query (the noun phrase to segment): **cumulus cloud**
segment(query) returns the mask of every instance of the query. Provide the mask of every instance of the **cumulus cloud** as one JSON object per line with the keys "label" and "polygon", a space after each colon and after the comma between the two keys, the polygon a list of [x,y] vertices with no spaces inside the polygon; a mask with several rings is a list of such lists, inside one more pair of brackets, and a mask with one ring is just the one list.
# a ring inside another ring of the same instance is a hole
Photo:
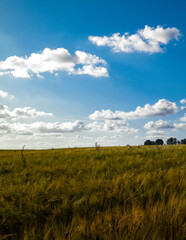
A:
{"label": "cumulus cloud", "polygon": [[180,118],[180,121],[185,122],[186,122],[186,112],[183,117]]}
{"label": "cumulus cloud", "polygon": [[109,37],[105,36],[101,37],[97,36],[89,36],[90,41],[98,46],[107,46],[111,47],[114,52],[126,52],[124,53],[136,52],[155,53],[162,52],[163,50],[161,46],[163,45],[167,45],[170,41],[174,39],[178,40],[179,36],[181,35],[179,30],[178,29],[174,27],[170,28],[164,28],[161,26],[157,26],[156,28],[150,27],[146,25],[144,29],[139,29],[135,34],[129,35],[129,33],[125,33],[121,36],[120,33],[116,33]]}
{"label": "cumulus cloud", "polygon": [[106,65],[106,61],[102,59],[95,55],[89,54],[85,52],[81,51],[76,51],[74,56],[69,53],[67,49],[62,48],[52,49],[46,48],[40,53],[33,53],[28,57],[23,57],[13,56],[9,57],[4,61],[0,61],[0,75],[5,75],[10,74],[16,78],[31,78],[34,73],[39,77],[43,77],[40,74],[48,72],[55,74],[59,71],[64,71],[70,74],[86,74],[95,77],[107,77],[108,73],[107,68],[103,67],[103,65]]}
{"label": "cumulus cloud", "polygon": [[151,117],[160,117],[168,115],[177,113],[178,112],[178,108],[176,104],[165,99],[160,99],[158,102],[153,105],[151,105],[147,104],[143,107],[138,106],[135,111],[126,112],[122,111],[117,111],[113,112],[110,110],[95,111],[94,113],[89,115],[89,118],[93,120],[112,120],[131,119],[137,119]]}
{"label": "cumulus cloud", "polygon": [[184,99],[180,100],[181,105],[182,104],[185,104],[186,103],[186,99]]}
{"label": "cumulus cloud", "polygon": [[12,99],[15,97],[12,95],[8,94],[8,92],[7,92],[0,90],[0,97],[3,98]]}
{"label": "cumulus cloud", "polygon": [[130,125],[124,120],[106,120],[103,127],[105,131],[110,131],[119,132],[119,133],[123,132],[131,134],[139,132],[139,129],[131,128],[127,127]]}
{"label": "cumulus cloud", "polygon": [[76,70],[75,74],[82,75],[84,74],[93,76],[94,77],[99,77],[103,76],[106,77],[108,76],[108,72],[106,68],[102,67],[97,67],[89,65],[85,65],[81,68],[77,69],[77,72]]}
{"label": "cumulus cloud", "polygon": [[23,118],[28,118],[41,117],[52,116],[52,114],[50,113],[46,113],[41,111],[37,111],[36,109],[29,107],[19,108],[15,108],[15,109],[11,111],[8,106],[0,104],[0,119],[15,120]]}
{"label": "cumulus cloud", "polygon": [[120,120],[122,119],[121,114],[122,113],[124,113],[120,111],[116,111],[115,113],[108,109],[109,110],[96,111],[92,114],[89,115],[89,118],[93,120]]}
{"label": "cumulus cloud", "polygon": [[111,131],[121,133],[121,132],[132,133],[130,134],[135,133],[139,131],[139,129],[131,128],[127,127],[130,125],[124,120],[104,120],[106,121],[102,122],[95,121],[87,125],[87,129],[91,130],[92,131],[104,131],[109,132]]}
{"label": "cumulus cloud", "polygon": [[87,128],[91,131],[98,131],[103,130],[103,123],[96,121],[94,121],[92,122],[88,124],[87,123]]}
{"label": "cumulus cloud", "polygon": [[186,129],[186,114],[181,118],[179,119],[183,122],[179,123],[175,123],[172,125],[169,124],[168,121],[159,120],[155,122],[154,121],[150,121],[145,124],[144,127],[145,129],[152,130],[152,131],[148,131],[147,134],[150,132],[151,132],[151,134],[154,129],[154,132],[158,130],[156,129],[171,129],[175,131],[175,130],[180,129]]}
{"label": "cumulus cloud", "polygon": [[57,122],[53,123],[41,123],[43,122],[34,123],[33,126],[35,128],[41,133],[47,133],[51,132],[54,133],[54,132],[58,133],[73,132],[77,132],[85,129],[84,123],[81,121],[75,120],[77,121],[71,122],[65,122],[61,123]]}
{"label": "cumulus cloud", "polygon": [[35,122],[30,124],[22,123],[9,123],[4,121],[0,121],[0,134],[4,134],[23,135],[38,135],[42,136],[55,134],[59,134],[73,132],[79,132],[83,130],[86,130],[86,128],[83,122],[76,120],[78,121],[72,122],[65,122],[61,123],[57,122],[46,122],[48,123],[42,122]]}
{"label": "cumulus cloud", "polygon": [[186,122],[184,123],[175,123],[173,124],[175,129],[181,129],[186,130]]}
{"label": "cumulus cloud", "polygon": [[162,129],[173,128],[173,126],[171,126],[168,122],[168,121],[159,120],[155,122],[154,121],[150,121],[145,124],[144,127],[146,129]]}
{"label": "cumulus cloud", "polygon": [[10,133],[10,128],[8,123],[4,121],[0,121],[0,135],[4,135],[5,134]]}
{"label": "cumulus cloud", "polygon": [[121,131],[127,128],[128,127],[128,123],[125,121],[120,120],[114,121],[110,120],[106,120],[104,124],[104,130],[107,131]]}
{"label": "cumulus cloud", "polygon": [[[186,99],[184,99],[180,100],[181,105],[182,104],[185,104],[186,103]],[[182,110],[186,110],[186,106],[181,106],[180,109]]]}

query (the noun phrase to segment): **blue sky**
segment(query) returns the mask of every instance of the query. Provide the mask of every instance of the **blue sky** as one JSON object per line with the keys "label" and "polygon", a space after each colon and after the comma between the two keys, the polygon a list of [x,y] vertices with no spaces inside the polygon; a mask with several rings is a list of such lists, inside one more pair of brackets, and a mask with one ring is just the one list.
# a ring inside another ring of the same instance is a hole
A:
{"label": "blue sky", "polygon": [[135,0],[127,1],[45,1],[27,0],[21,1],[1,0],[0,5],[0,135],[1,148],[20,148],[24,143],[29,148],[39,148],[77,146],[93,146],[95,142],[105,145],[143,144],[146,139],[167,138],[173,135],[179,139],[185,138],[186,122],[185,108],[186,88],[185,80],[186,74],[186,47],[185,42],[186,30],[185,17],[186,1],[139,1]]}

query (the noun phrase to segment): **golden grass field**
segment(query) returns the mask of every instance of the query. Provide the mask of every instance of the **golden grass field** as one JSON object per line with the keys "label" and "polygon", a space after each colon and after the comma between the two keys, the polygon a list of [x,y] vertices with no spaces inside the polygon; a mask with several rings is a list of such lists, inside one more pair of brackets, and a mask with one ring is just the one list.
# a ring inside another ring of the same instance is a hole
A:
{"label": "golden grass field", "polygon": [[170,146],[106,147],[99,150],[92,148],[58,149],[46,150],[24,150],[24,159],[21,158],[21,151],[15,150],[0,150],[0,239],[21,240],[54,240],[73,239],[86,240],[90,239],[101,240],[111,239],[116,240],[126,239],[141,240],[145,239],[154,240],[182,240],[186,238],[186,146],[182,145]]}

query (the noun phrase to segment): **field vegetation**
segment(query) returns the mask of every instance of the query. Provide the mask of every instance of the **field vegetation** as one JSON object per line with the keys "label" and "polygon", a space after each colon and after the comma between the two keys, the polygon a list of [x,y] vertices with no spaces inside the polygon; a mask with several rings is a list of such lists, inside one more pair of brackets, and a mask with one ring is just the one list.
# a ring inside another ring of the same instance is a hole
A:
{"label": "field vegetation", "polygon": [[173,146],[154,146],[94,148],[55,149],[49,150],[26,150],[22,152],[17,150],[0,150],[0,239],[21,240],[59,240],[68,239],[83,240],[87,239],[98,240],[107,240],[111,239],[118,240],[141,240],[145,239],[154,240],[182,240],[186,239],[186,146],[181,145]]}

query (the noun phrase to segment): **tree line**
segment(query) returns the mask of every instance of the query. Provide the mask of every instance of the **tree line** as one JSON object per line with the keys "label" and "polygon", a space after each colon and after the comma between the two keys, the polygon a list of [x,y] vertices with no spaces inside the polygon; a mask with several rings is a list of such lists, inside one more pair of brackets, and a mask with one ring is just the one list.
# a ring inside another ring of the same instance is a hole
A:
{"label": "tree line", "polygon": [[[170,138],[166,140],[166,144],[169,145],[184,144],[186,144],[186,139],[184,139],[180,140],[180,141],[175,138],[171,137]],[[156,139],[155,141],[147,140],[144,142],[144,145],[164,145],[164,141],[161,139]]]}

